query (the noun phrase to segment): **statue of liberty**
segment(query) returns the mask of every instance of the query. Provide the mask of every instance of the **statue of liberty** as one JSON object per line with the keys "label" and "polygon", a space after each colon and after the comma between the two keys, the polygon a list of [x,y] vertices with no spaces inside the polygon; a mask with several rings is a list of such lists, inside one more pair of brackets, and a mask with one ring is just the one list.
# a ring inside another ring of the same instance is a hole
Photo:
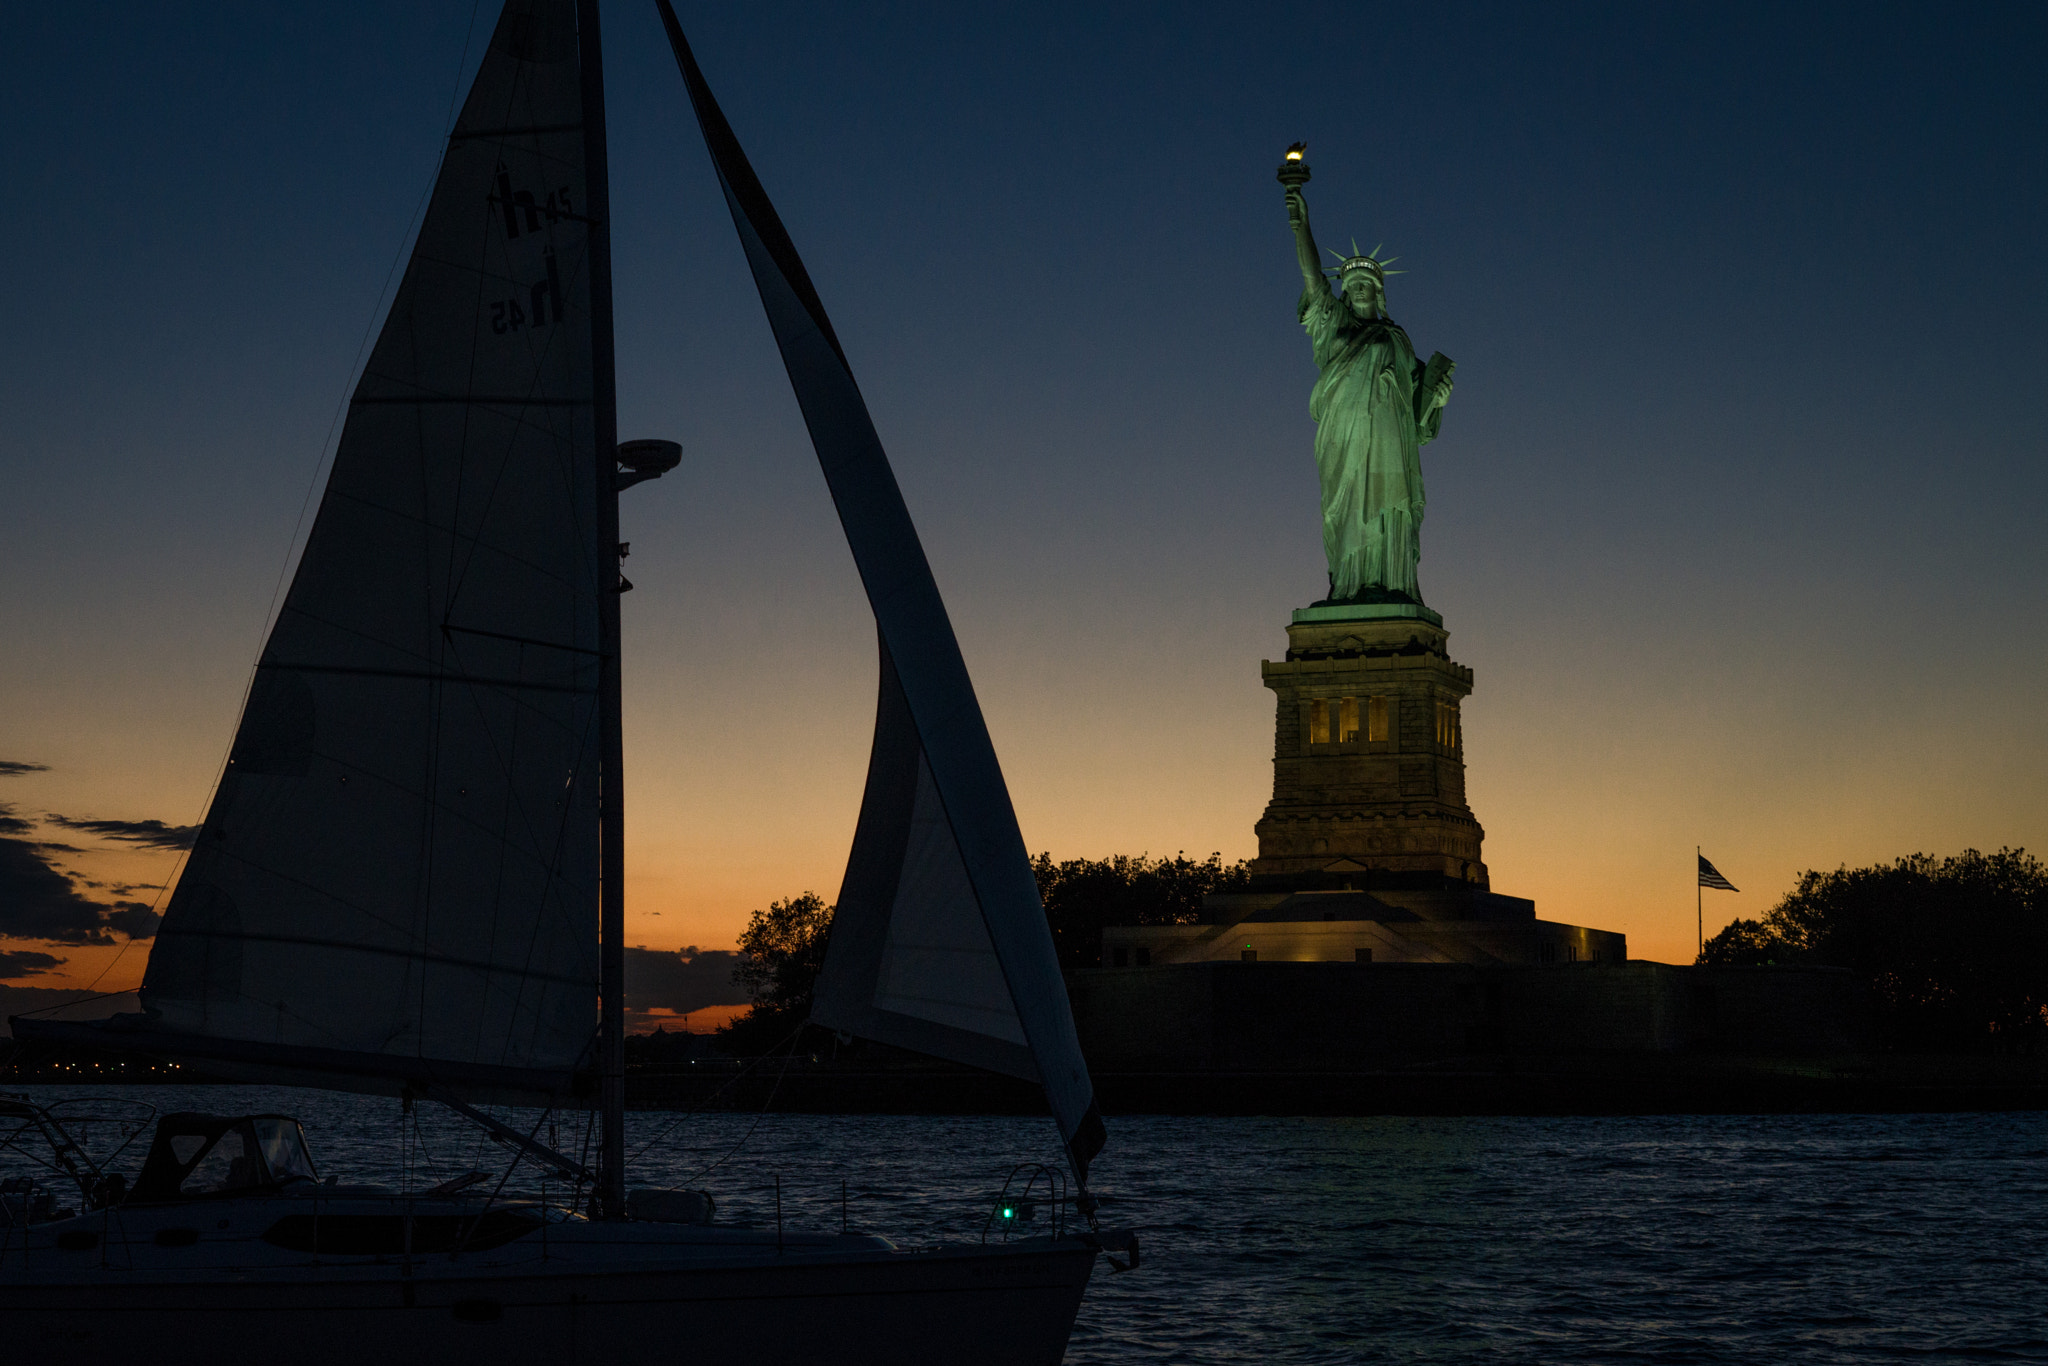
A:
{"label": "statue of liberty", "polygon": [[1311,340],[1320,375],[1312,391],[1310,409],[1317,426],[1315,449],[1320,475],[1324,542],[1330,579],[1329,602],[1422,602],[1416,574],[1425,501],[1418,449],[1436,436],[1452,386],[1453,363],[1439,353],[1420,363],[1406,332],[1385,314],[1386,263],[1370,252],[1339,257],[1334,284],[1324,276],[1301,187],[1308,173],[1296,147],[1280,172],[1304,286],[1297,313]]}

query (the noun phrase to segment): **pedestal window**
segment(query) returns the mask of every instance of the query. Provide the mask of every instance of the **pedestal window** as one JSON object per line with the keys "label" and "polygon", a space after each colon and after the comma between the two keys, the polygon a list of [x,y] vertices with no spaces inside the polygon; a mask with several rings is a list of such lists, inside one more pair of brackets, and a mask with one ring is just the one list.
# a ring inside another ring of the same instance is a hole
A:
{"label": "pedestal window", "polygon": [[1383,696],[1310,699],[1305,702],[1306,744],[1311,747],[1331,744],[1355,746],[1361,743],[1385,743],[1390,737],[1390,716],[1389,699]]}

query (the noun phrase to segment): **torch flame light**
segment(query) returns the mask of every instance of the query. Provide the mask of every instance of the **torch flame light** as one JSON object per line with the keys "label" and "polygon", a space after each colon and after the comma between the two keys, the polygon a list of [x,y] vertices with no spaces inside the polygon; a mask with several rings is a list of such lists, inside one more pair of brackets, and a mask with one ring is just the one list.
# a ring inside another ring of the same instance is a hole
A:
{"label": "torch flame light", "polygon": [[1292,189],[1296,189],[1310,180],[1310,170],[1305,160],[1306,140],[1291,144],[1286,150],[1277,177],[1282,184]]}

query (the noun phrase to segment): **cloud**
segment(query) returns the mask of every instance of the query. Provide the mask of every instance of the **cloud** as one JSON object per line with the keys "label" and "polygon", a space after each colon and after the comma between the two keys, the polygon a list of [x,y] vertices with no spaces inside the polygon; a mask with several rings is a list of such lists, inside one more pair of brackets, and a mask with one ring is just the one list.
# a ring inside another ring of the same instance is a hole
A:
{"label": "cloud", "polygon": [[113,944],[115,931],[136,939],[151,936],[159,919],[145,904],[129,901],[110,906],[94,902],[80,894],[72,879],[51,865],[43,845],[27,839],[6,837],[30,833],[31,823],[12,814],[12,808],[0,802],[0,938],[25,939],[73,945]]}
{"label": "cloud", "polygon": [[64,828],[91,834],[103,839],[124,842],[161,850],[185,850],[191,847],[199,832],[198,826],[173,826],[159,820],[109,820],[79,819],[48,813],[46,819]]}
{"label": "cloud", "polygon": [[626,1006],[631,1010],[669,1009],[683,1014],[706,1006],[747,1004],[751,998],[731,978],[740,956],[734,951],[687,949],[675,953],[631,947],[625,949]]}
{"label": "cloud", "polygon": [[51,971],[60,966],[66,960],[52,955],[33,951],[9,950],[0,950],[0,981],[11,981]]}
{"label": "cloud", "polygon": [[148,905],[140,902],[125,901],[117,903],[106,912],[105,921],[109,927],[134,939],[153,938],[163,918]]}
{"label": "cloud", "polygon": [[49,771],[49,766],[31,762],[0,760],[0,776],[17,776],[29,773]]}

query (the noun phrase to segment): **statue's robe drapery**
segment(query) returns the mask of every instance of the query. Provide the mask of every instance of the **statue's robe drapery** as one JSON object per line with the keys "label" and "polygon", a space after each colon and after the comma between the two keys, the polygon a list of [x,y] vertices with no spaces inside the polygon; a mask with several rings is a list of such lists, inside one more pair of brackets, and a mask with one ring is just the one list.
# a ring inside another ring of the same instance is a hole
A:
{"label": "statue's robe drapery", "polygon": [[1311,395],[1311,414],[1318,425],[1315,446],[1321,481],[1324,541],[1334,600],[1355,599],[1368,589],[1380,589],[1421,602],[1417,578],[1419,532],[1426,506],[1418,449],[1437,435],[1442,409],[1433,404],[1418,422],[1416,397],[1425,370],[1404,330],[1387,318],[1363,319],[1326,286],[1309,286],[1301,298],[1298,314],[1311,340],[1320,375]]}

